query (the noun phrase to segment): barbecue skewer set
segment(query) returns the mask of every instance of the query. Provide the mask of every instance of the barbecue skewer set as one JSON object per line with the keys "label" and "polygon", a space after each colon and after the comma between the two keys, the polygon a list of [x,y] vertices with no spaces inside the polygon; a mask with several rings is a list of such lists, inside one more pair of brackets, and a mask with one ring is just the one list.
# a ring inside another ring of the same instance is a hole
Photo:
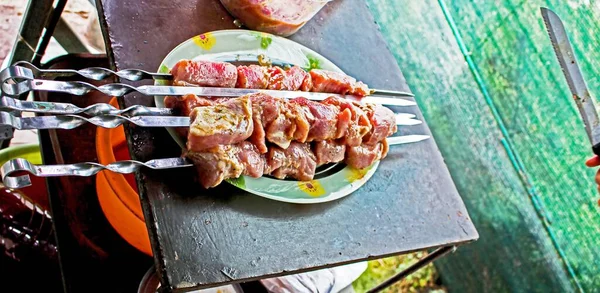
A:
{"label": "barbecue skewer set", "polygon": [[[244,175],[253,177],[270,176],[278,179],[311,180],[318,168],[332,164],[342,163],[355,168],[364,168],[385,157],[390,146],[421,141],[430,137],[423,135],[393,136],[400,127],[421,124],[414,114],[393,112],[386,106],[409,107],[417,104],[398,96],[413,96],[409,93],[370,89],[363,83],[343,74],[322,70],[306,70],[296,66],[235,65],[225,62],[181,60],[170,70],[171,74],[155,73],[134,69],[115,71],[103,68],[88,68],[80,70],[42,70],[26,62],[20,62],[0,72],[2,95],[0,102],[0,125],[6,129],[72,129],[87,123],[106,128],[114,128],[128,122],[141,127],[172,127],[187,143],[181,157],[151,160],[146,162],[128,160],[105,165],[92,162],[66,165],[34,165],[24,159],[14,159],[4,164],[0,171],[4,184],[11,188],[21,188],[31,184],[28,175],[14,175],[25,172],[42,177],[67,176],[91,176],[103,170],[121,173],[132,173],[140,168],[161,169],[196,167],[200,183],[206,188],[217,186],[224,180]],[[120,109],[101,103],[82,108],[71,104],[21,100],[17,97],[32,91],[58,92],[81,96],[95,90],[110,96],[121,97],[132,92],[154,96],[164,96],[165,108],[136,106]],[[113,82],[99,87],[82,81],[52,81],[53,77],[76,76],[97,81],[115,77],[130,81],[138,81],[148,79],[168,81],[171,85],[135,86]],[[19,117],[24,112],[47,114],[35,117]],[[0,138],[10,138],[12,131],[0,132]]]}

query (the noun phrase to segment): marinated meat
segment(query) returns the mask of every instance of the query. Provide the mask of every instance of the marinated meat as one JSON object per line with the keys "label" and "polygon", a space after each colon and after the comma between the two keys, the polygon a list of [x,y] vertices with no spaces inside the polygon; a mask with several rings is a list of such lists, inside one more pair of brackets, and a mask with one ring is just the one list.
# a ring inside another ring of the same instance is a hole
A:
{"label": "marinated meat", "polygon": [[373,145],[382,141],[386,138],[397,132],[396,117],[394,113],[389,109],[383,106],[379,105],[363,105],[362,107],[367,109],[367,113],[371,127],[370,132],[364,137],[363,144],[368,145]]}
{"label": "marinated meat", "polygon": [[248,141],[243,141],[237,145],[237,157],[240,162],[244,167],[243,174],[249,176],[256,178],[260,177],[264,174],[266,166],[266,161],[265,156],[259,153],[258,150],[254,144]]}
{"label": "marinated meat", "polygon": [[343,135],[337,132],[338,126],[338,116],[340,113],[339,108],[333,105],[329,105],[313,101],[301,97],[289,101],[291,103],[296,104],[302,107],[304,115],[307,119],[308,123],[310,126],[307,136],[307,142],[331,139],[337,139]]}
{"label": "marinated meat", "polygon": [[197,152],[212,148],[219,145],[234,144],[240,142],[249,138],[253,131],[252,110],[252,105],[248,96],[245,96],[209,106],[194,108],[190,116],[191,121],[187,144],[187,150]]}
{"label": "marinated meat", "polygon": [[310,71],[312,83],[312,87],[311,91],[316,92],[346,94],[361,96],[366,96],[370,92],[367,85],[351,77],[341,73],[318,69],[314,69]]}
{"label": "marinated meat", "polygon": [[329,163],[335,163],[343,161],[345,157],[346,145],[333,140],[329,140],[325,141],[318,141],[313,143],[313,148],[316,159],[317,166],[323,165]]}
{"label": "marinated meat", "polygon": [[307,91],[364,96],[371,92],[366,85],[345,74],[319,69],[313,69],[308,73],[298,66],[294,66],[286,70],[277,66],[265,66],[253,65],[237,67],[230,63],[222,62],[180,60],[171,70],[174,79],[173,84],[177,86],[206,86],[217,87],[263,89],[297,91]]}
{"label": "marinated meat", "polygon": [[268,85],[268,78],[269,76],[267,71],[268,67],[256,65],[251,65],[247,66],[237,66],[237,79],[236,88],[261,89],[266,89]]}
{"label": "marinated meat", "polygon": [[198,173],[198,177],[200,182],[205,188],[209,188],[217,186],[224,180],[230,178],[238,178],[244,173],[244,164],[241,163],[237,155],[239,148],[235,145],[221,145],[200,152],[188,151],[186,155],[194,164]]}
{"label": "marinated meat", "polygon": [[[199,97],[195,95],[188,94],[182,97],[166,96],[164,100],[165,107],[170,108],[175,110],[175,115],[180,116],[190,116],[193,109],[197,107],[213,105],[215,102],[209,98]],[[176,133],[181,137],[188,137],[189,128],[177,127],[179,128],[175,128]]]}
{"label": "marinated meat", "polygon": [[314,177],[316,166],[315,157],[308,144],[302,144],[293,142],[288,149],[284,150],[277,147],[270,147],[267,154],[260,154],[255,146],[250,141],[244,141],[240,143],[231,145],[221,145],[199,152],[187,151],[185,156],[191,160],[196,167],[199,177],[200,182],[205,188],[209,188],[217,186],[224,180],[245,175],[257,178],[269,173],[278,179],[292,178],[303,181],[310,180]]}
{"label": "marinated meat", "polygon": [[[298,98],[290,100],[274,97],[261,93],[245,96],[250,100],[252,111],[252,133],[249,140],[256,145],[259,152],[263,154],[267,152],[267,142],[273,143],[284,149],[294,140],[301,143],[315,141],[340,139],[340,142],[348,146],[358,146],[362,144],[372,145],[397,131],[395,123],[395,114],[385,107],[376,105],[364,105],[341,98],[333,97],[328,98],[321,102],[311,101],[304,98]],[[171,97],[164,98],[167,106],[175,108],[180,116],[197,107],[214,106],[221,103],[227,104],[239,98],[222,98],[216,99],[199,97],[192,95],[186,95],[179,100]],[[178,132],[185,135],[188,131],[181,127]]]}
{"label": "marinated meat", "polygon": [[270,149],[267,157],[267,161],[270,167],[272,176],[279,179],[284,179],[290,177],[302,181],[312,180],[315,174],[317,164],[315,156],[312,152],[309,144],[305,143],[292,142],[287,149],[275,148],[276,147]]}
{"label": "marinated meat", "polygon": [[309,87],[312,83],[308,73],[298,66],[294,66],[286,70],[276,66],[272,66],[267,69],[268,75],[268,84],[267,88],[273,90],[286,90],[293,91],[302,90],[307,91],[311,89]]}
{"label": "marinated meat", "polygon": [[364,145],[352,147],[347,147],[346,152],[346,156],[344,162],[349,166],[359,169],[363,169],[373,164],[375,161],[383,159],[387,154],[389,147],[385,138],[383,141],[374,145]]}
{"label": "marinated meat", "polygon": [[225,62],[201,61],[181,60],[172,68],[170,72],[173,77],[173,85],[180,86],[199,86],[232,88],[236,86],[237,80],[237,68],[233,64]]}
{"label": "marinated meat", "polygon": [[[330,97],[321,102],[324,104],[333,105],[339,108],[342,112],[341,116],[346,120],[338,119],[338,132],[340,132],[344,144],[350,146],[357,146],[362,145],[363,137],[369,133],[371,129],[369,118],[367,114],[360,105],[359,103],[353,102],[342,98],[334,97]],[[393,123],[395,124],[395,119]]]}
{"label": "marinated meat", "polygon": [[283,36],[288,36],[294,33],[316,14],[329,0],[322,0],[311,1],[303,0],[221,0],[221,2],[232,15],[244,23],[249,29],[261,31]]}
{"label": "marinated meat", "polygon": [[164,99],[165,107],[174,109],[177,116],[178,115],[185,116],[189,116],[194,108],[198,107],[214,105],[216,103],[212,99],[205,97],[199,97],[193,94],[189,94],[181,97],[167,96]]}
{"label": "marinated meat", "polygon": [[311,113],[308,117],[304,110],[299,104],[295,103],[291,103],[287,102],[289,103],[285,103],[286,107],[286,115],[292,119],[295,125],[295,130],[292,139],[298,142],[302,143],[306,142],[308,137],[311,125],[310,126],[309,117],[314,118]]}
{"label": "marinated meat", "polygon": [[[279,99],[276,99],[268,95],[259,93],[248,96],[252,102],[253,116],[253,120],[254,130],[249,140],[256,145],[257,148],[260,153],[266,153],[268,149],[266,143],[266,131],[270,126],[281,114],[281,110],[282,104]],[[272,133],[269,137],[273,137]]]}
{"label": "marinated meat", "polygon": [[210,188],[218,185],[224,180],[245,175],[257,178],[267,174],[279,179],[291,178],[301,181],[308,181],[313,179],[318,165],[344,161],[348,166],[360,169],[366,168],[387,155],[388,149],[387,141],[383,140],[382,142],[372,146],[347,147],[334,141],[322,141],[314,143],[314,150],[311,150],[309,143],[292,142],[286,150],[272,145],[266,154],[260,154],[255,145],[248,141],[244,141],[237,144],[221,145],[198,152],[188,151],[185,154],[196,166],[200,182],[205,188]]}

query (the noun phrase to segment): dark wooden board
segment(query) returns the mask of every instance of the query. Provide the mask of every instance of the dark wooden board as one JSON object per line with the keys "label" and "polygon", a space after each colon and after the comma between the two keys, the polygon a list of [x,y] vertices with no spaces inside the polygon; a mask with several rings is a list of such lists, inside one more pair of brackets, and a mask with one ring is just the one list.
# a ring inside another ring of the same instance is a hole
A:
{"label": "dark wooden board", "polygon": [[[315,205],[298,205],[276,202],[245,193],[226,184],[206,191],[194,183],[194,170],[153,171],[142,170],[137,177],[156,262],[164,284],[174,290],[213,286],[219,284],[286,274],[450,244],[458,244],[476,240],[478,236],[433,139],[417,144],[393,147],[371,180],[354,194],[334,202]],[[193,36],[212,30],[233,28],[232,19],[216,0],[130,1],[106,1],[101,1],[101,21],[115,69],[136,68],[155,71],[166,54],[178,44]],[[326,56],[348,73],[376,88],[408,90],[401,72],[383,40],[364,2],[347,0],[332,2],[292,38]],[[180,156],[180,150],[164,129],[127,128],[131,153],[136,160]],[[123,106],[138,104],[153,106],[153,98],[132,95],[120,100]],[[430,134],[427,124],[401,131],[407,133]],[[417,108],[404,108],[403,111],[412,111],[422,118]]]}

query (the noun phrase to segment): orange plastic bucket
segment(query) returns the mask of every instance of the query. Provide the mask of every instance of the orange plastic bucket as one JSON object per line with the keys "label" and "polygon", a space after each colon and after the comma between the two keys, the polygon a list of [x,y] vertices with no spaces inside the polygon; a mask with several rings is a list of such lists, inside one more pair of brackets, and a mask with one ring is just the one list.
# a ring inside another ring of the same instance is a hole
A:
{"label": "orange plastic bucket", "polygon": [[[137,249],[152,257],[151,247],[138,193],[137,186],[133,174],[121,174],[109,171],[102,171],[97,174],[96,181],[96,188],[99,202],[104,214],[111,225],[122,238]],[[130,157],[124,132],[123,125],[116,128],[106,128],[98,127],[96,133],[96,149],[99,163],[104,165],[118,161],[131,159]],[[113,97],[110,101],[111,105],[118,108],[117,99]]]}

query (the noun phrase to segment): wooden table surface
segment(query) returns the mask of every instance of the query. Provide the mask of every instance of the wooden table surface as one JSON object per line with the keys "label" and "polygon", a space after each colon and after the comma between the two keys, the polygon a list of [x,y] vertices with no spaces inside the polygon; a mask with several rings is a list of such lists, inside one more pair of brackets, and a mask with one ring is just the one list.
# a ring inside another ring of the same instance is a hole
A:
{"label": "wooden table surface", "polygon": [[[446,245],[464,243],[475,240],[478,236],[434,141],[430,139],[420,143],[394,147],[369,182],[351,195],[333,202],[314,205],[296,205],[273,201],[249,194],[225,184],[211,190],[204,190],[194,182],[194,170],[152,171],[144,169],[137,174],[138,185],[157,267],[161,273],[161,281],[169,290],[183,290],[293,273]],[[155,72],[165,55],[180,43],[196,35],[209,31],[235,28],[233,21],[217,0],[179,0],[165,1],[102,0],[99,6],[107,49],[114,69],[138,68]],[[400,70],[382,38],[377,26],[363,1],[340,0],[329,4],[291,39],[324,55],[346,72],[374,88],[409,90]],[[138,127],[126,127],[132,158],[139,160],[180,156],[180,150],[164,129],[146,129]],[[153,97],[130,95],[120,100],[121,107],[135,104],[154,106]],[[419,126],[400,129],[402,134],[431,134],[425,122]],[[402,110],[415,112],[422,121],[421,112],[416,107]]]}

